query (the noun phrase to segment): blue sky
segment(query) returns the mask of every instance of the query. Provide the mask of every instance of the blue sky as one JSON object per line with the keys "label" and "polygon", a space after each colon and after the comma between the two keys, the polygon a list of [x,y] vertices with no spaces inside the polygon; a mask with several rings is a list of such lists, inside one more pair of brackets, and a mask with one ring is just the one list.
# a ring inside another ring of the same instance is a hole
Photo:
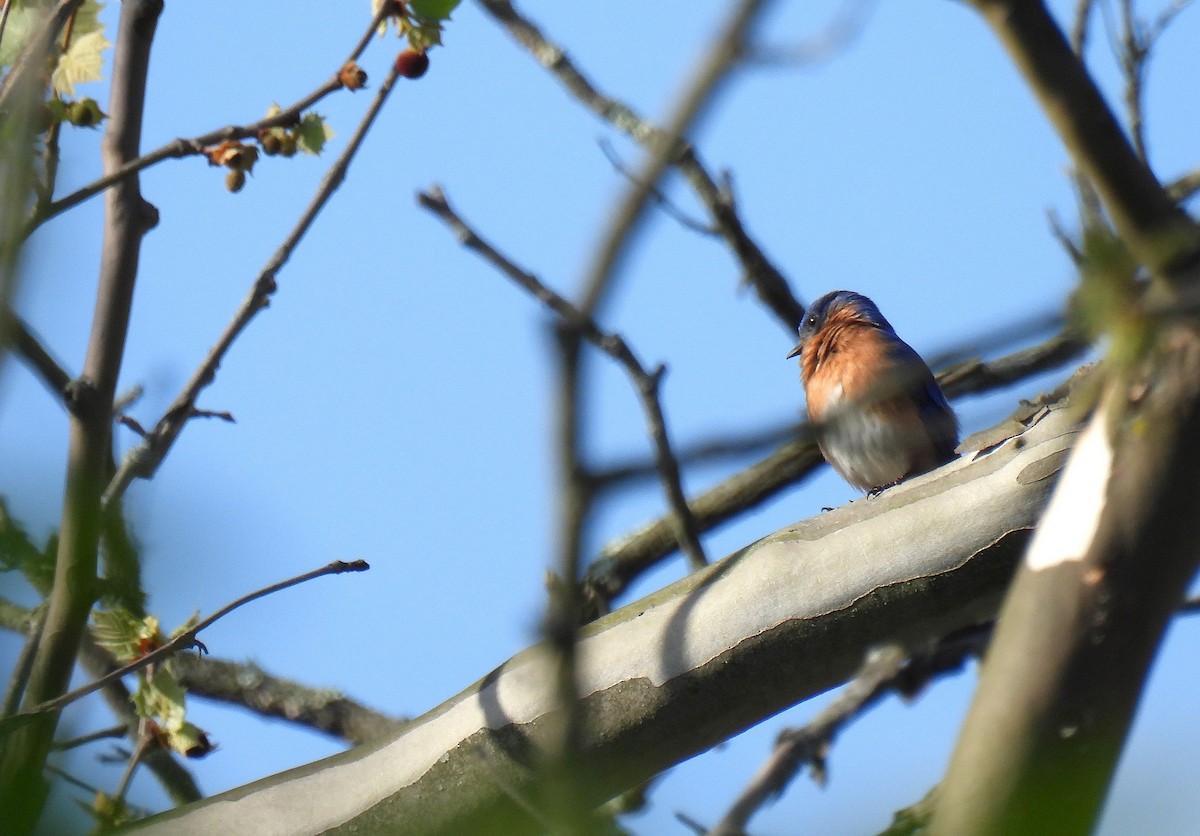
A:
{"label": "blue sky", "polygon": [[[598,147],[603,137],[633,164],[637,149],[581,107],[469,1],[457,11],[424,79],[400,84],[332,202],[279,276],[280,292],[235,346],[200,406],[234,413],[238,423],[191,423],[154,480],[131,487],[128,510],[142,549],[152,608],[168,627],[269,583],[340,558],[367,558],[371,573],[324,579],[252,604],[202,635],[217,656],[256,661],[273,673],[335,688],[392,714],[419,715],[535,640],[544,571],[553,560],[552,368],[545,313],[415,206],[414,192],[440,182],[459,211],[505,253],[569,296],[576,290],[623,182]],[[1048,229],[1047,209],[1075,218],[1064,151],[984,23],[963,3],[878,4],[855,43],[820,66],[768,66],[741,72],[693,138],[711,170],[731,169],[745,223],[805,301],[841,287],[870,294],[903,337],[927,356],[968,345],[982,332],[1059,310],[1074,281],[1070,264]],[[263,159],[241,194],[225,192],[222,173],[199,158],[164,163],[144,173],[141,187],[162,218],[145,242],[122,385],[146,387],[132,414],[147,426],[160,415],[226,323],[365,109],[370,92],[334,96],[317,106],[338,133],[323,158]],[[803,402],[789,337],[739,284],[738,266],[719,245],[654,212],[621,271],[601,323],[622,333],[647,365],[665,361],[664,406],[676,442],[774,424],[799,415]],[[369,3],[212,3],[167,5],[155,42],[143,148],[260,117],[272,101],[289,104],[337,69],[365,24]],[[939,779],[974,683],[973,673],[937,685],[911,707],[891,698],[838,739],[824,791],[805,778],[751,823],[755,833],[855,834],[877,830]],[[525,1],[519,6],[566,49],[598,86],[651,118],[664,115],[729,4]],[[1200,618],[1176,624],[1153,675],[1100,832],[1190,833],[1200,810],[1194,662]],[[93,200],[38,233],[28,250],[19,308],[71,371],[80,368],[91,315],[103,212]],[[17,362],[0,370],[0,495],[38,538],[52,532],[60,504],[67,424],[63,412]],[[782,723],[800,723],[820,708],[815,699],[674,770],[651,794],[652,809],[625,822],[635,834],[684,833],[673,812],[713,823],[757,767]],[[208,794],[338,751],[329,739],[193,699],[190,712],[221,747],[194,769]],[[1150,71],[1147,110],[1151,161],[1164,180],[1196,167],[1200,18],[1186,12],[1163,40]],[[626,376],[603,357],[592,356],[587,449],[596,462],[649,452],[640,410]],[[704,538],[708,553],[718,556],[856,494],[828,471]],[[660,490],[650,483],[600,508],[590,550],[662,512]],[[839,3],[782,3],[762,31],[768,43],[789,44],[822,31]],[[984,427],[1059,377],[1052,375],[1014,391],[955,404],[966,432]],[[74,130],[65,139],[62,192],[96,177],[98,132]],[[121,768],[97,764],[98,745],[69,759],[70,769],[111,788]],[[1102,29],[1094,29],[1092,58],[1114,104],[1121,93]],[[399,47],[393,37],[373,44],[362,64],[376,84]],[[81,733],[108,723],[103,709],[83,705],[67,713],[64,728]],[[727,464],[687,472],[686,487],[696,493],[737,469]],[[150,776],[138,776],[131,798],[152,807],[164,803]],[[682,575],[678,559],[636,587],[639,595]],[[702,212],[675,177],[667,190],[685,212]],[[28,591],[3,578],[3,593],[30,602]],[[10,659],[19,645],[0,634],[0,654]],[[105,104],[105,84],[85,90]]]}

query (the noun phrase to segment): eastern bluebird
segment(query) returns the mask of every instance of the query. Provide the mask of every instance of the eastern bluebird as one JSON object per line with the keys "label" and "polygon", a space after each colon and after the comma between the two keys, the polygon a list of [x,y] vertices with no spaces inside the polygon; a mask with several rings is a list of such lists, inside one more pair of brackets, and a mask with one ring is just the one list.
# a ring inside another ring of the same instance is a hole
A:
{"label": "eastern bluebird", "polygon": [[828,293],[811,304],[799,330],[799,343],[788,357],[799,356],[809,418],[818,425],[818,444],[826,460],[850,484],[871,494],[952,460],[958,441],[958,422],[926,363],[895,332],[870,298],[845,290]]}

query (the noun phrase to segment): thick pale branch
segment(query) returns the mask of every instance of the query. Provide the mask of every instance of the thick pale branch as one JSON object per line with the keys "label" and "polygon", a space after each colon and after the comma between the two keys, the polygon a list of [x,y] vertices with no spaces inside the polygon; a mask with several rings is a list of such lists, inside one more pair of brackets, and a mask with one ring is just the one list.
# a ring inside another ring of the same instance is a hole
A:
{"label": "thick pale branch", "polygon": [[1111,382],[1103,404],[1083,436],[1007,600],[973,702],[941,790],[933,833],[999,834],[1037,832],[1086,833],[1094,826],[1162,633],[1180,603],[1200,558],[1200,521],[1194,505],[1200,489],[1200,337],[1190,328],[1172,327],[1145,368]]}
{"label": "thick pale branch", "polygon": [[[1111,372],[1101,406],[1083,436],[1009,595],[970,710],[940,792],[932,834],[1085,833],[1094,828],[1165,624],[1180,602],[1200,556],[1200,520],[1194,508],[1200,470],[1200,338],[1194,321],[1175,316],[1168,324],[1146,318],[1135,350],[1115,339]],[[1180,301],[1200,294],[1199,232],[1131,148],[1081,63],[1039,0],[974,0],[1024,73],[1082,173],[1094,185],[1130,254],[1152,269],[1157,280],[1140,301],[1146,308],[1181,309]]]}
{"label": "thick pale branch", "polygon": [[[1068,409],[1049,412],[1016,440],[973,455],[884,493],[789,527],[583,629],[579,644],[579,677],[589,800],[598,803],[807,696],[820,692],[852,675],[869,647],[889,640],[912,646],[992,618],[1015,561],[1044,502],[1078,425]],[[289,832],[522,833],[541,827],[503,789],[537,800],[539,788],[531,783],[533,757],[552,725],[557,705],[543,686],[550,661],[542,648],[530,648],[409,726],[392,742],[339,755],[144,822],[140,832],[184,834],[273,829]],[[804,665],[779,665],[779,658],[803,659]]]}
{"label": "thick pale branch", "polygon": [[[814,440],[802,425],[796,438],[766,457],[692,499],[689,504],[701,530],[707,531],[774,496],[814,470],[823,460]],[[1086,344],[1075,336],[1061,334],[1038,345],[986,362],[973,359],[956,364],[939,375],[939,382],[948,397],[986,392],[1007,386],[1038,373],[1056,368],[1080,357],[1086,349]],[[584,583],[594,597],[609,601],[618,595],[640,574],[674,552],[676,548],[669,517],[662,517],[625,537],[606,545],[586,573]]]}

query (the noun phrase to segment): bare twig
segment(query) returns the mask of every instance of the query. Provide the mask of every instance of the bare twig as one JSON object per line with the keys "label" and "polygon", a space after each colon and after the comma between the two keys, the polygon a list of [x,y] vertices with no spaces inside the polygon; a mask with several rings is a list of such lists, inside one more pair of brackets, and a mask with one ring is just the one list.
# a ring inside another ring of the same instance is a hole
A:
{"label": "bare twig", "polygon": [[266,673],[253,662],[238,662],[184,654],[173,660],[174,670],[181,684],[191,695],[241,706],[262,716],[283,719],[327,734],[354,745],[372,742],[396,734],[405,724],[405,719],[389,716],[353,700],[333,689],[316,688]]}
{"label": "bare twig", "polygon": [[[653,157],[635,179],[644,186],[657,183],[663,164],[675,165],[685,177],[711,214],[717,228],[742,266],[747,281],[791,335],[802,318],[804,308],[792,293],[787,281],[745,229],[737,212],[731,190],[721,187],[703,165],[692,146],[677,139],[686,131],[677,117],[666,131],[657,128],[645,120],[624,103],[597,90],[566,53],[516,10],[508,0],[479,0],[480,5],[495,19],[582,104],[598,116],[649,149],[666,148],[673,153]],[[715,48],[710,51],[710,62],[699,74],[678,112],[693,121],[697,113],[696,94],[709,95],[711,86],[725,74],[744,49],[747,28],[764,6],[744,4],[731,18]],[[601,274],[603,267],[596,267],[593,275]]]}
{"label": "bare twig", "polygon": [[754,777],[719,823],[709,833],[713,836],[741,836],[751,816],[770,798],[778,795],[804,764],[810,763],[817,783],[824,783],[825,757],[840,729],[887,693],[889,683],[899,674],[906,657],[905,651],[897,645],[888,645],[869,652],[861,669],[841,693],[806,726],[798,729],[785,729],[780,734],[770,758]]}
{"label": "bare twig", "polygon": [[117,799],[123,801],[137,768],[150,747],[156,745],[153,736],[142,731],[139,735],[133,751],[130,756],[113,795]]}
{"label": "bare twig", "polygon": [[1171,198],[1177,202],[1182,202],[1194,196],[1200,189],[1200,170],[1196,170],[1182,176],[1168,184],[1166,188]]}
{"label": "bare twig", "polygon": [[73,691],[25,710],[9,719],[16,721],[56,711],[77,700],[175,653],[182,649],[198,646],[197,635],[216,621],[238,608],[257,599],[325,575],[365,571],[370,567],[363,559],[349,562],[334,561],[316,570],[268,586],[239,598],[174,637],[155,650]]}
{"label": "bare twig", "polygon": [[68,396],[71,379],[69,374],[32,332],[22,318],[9,310],[7,323],[4,327],[18,356],[31,368],[49,390],[54,393],[65,406],[69,406]]}
{"label": "bare twig", "polygon": [[827,62],[846,51],[861,36],[876,6],[875,0],[846,0],[827,25],[818,34],[788,45],[762,46],[750,50],[745,60],[756,64],[806,66]]}
{"label": "bare twig", "polygon": [[[397,731],[407,722],[405,718],[386,715],[329,688],[314,687],[267,673],[256,664],[181,653],[173,661],[175,675],[188,694],[239,706],[262,716],[282,719],[338,738],[352,744],[360,744],[383,738]],[[81,659],[86,670],[95,678],[107,675],[121,667],[111,653],[100,646],[89,636],[83,643]],[[33,624],[35,610],[27,609],[0,598],[0,628],[28,634]],[[113,688],[121,690],[110,703],[128,731],[131,722],[135,727],[137,718],[128,712],[130,704],[128,691],[118,681],[104,688],[106,697]],[[85,741],[54,744],[56,748],[67,748]],[[151,756],[150,764],[153,769],[155,759]]]}
{"label": "bare twig", "polygon": [[276,277],[328,201],[344,179],[349,166],[397,80],[398,74],[394,66],[379,88],[346,147],[326,173],[301,217],[262,270],[231,321],[199,367],[145,439],[128,451],[103,493],[102,512],[108,513],[116,499],[122,495],[134,478],[151,478],[187,422],[196,415],[196,401],[202,391],[214,380],[217,369],[231,346],[258,313],[266,307],[277,288]]}
{"label": "bare twig", "polygon": [[62,741],[56,741],[52,748],[57,751],[65,751],[102,740],[125,737],[128,732],[127,726],[123,723]]}
{"label": "bare twig", "polygon": [[602,331],[597,323],[530,273],[523,270],[478,235],[450,206],[439,188],[418,194],[420,204],[443,221],[457,236],[463,245],[481,256],[554,312],[562,321],[620,364],[633,380],[639,394],[654,447],[656,462],[670,509],[676,538],[694,570],[707,564],[694,518],[688,508],[681,484],[678,463],[671,449],[657,391],[664,371],[662,365],[648,373],[621,336]]}
{"label": "bare twig", "polygon": [[960,670],[968,659],[981,657],[991,636],[992,624],[987,623],[949,635],[925,651],[908,656],[908,651],[898,645],[886,645],[869,652],[859,672],[834,700],[805,726],[781,731],[771,756],[739,796],[726,815],[711,832],[723,836],[742,834],[751,816],[769,800],[779,795],[804,765],[809,765],[815,782],[822,786],[826,780],[826,757],[836,737],[845,727],[892,691],[910,699],[920,693],[935,677]]}
{"label": "bare twig", "polygon": [[25,628],[26,640],[11,673],[0,713],[0,718],[6,718],[15,714],[19,708],[21,697],[23,696],[41,637],[46,615],[46,607],[42,606],[28,612],[28,623]]}
{"label": "bare twig", "polygon": [[[685,228],[707,237],[720,235],[714,226],[702,222],[689,216],[672,202],[656,185],[648,187],[650,198],[668,215]],[[636,182],[637,174],[629,169],[620,158],[612,144],[607,138],[602,138],[599,143],[602,152],[616,171],[632,182]]]}
{"label": "bare twig", "polygon": [[[311,92],[280,112],[252,123],[226,126],[192,138],[180,138],[127,162],[87,185],[58,200],[49,203],[36,212],[26,229],[26,235],[48,220],[83,202],[128,177],[168,159],[175,159],[202,154],[208,148],[228,140],[238,140],[256,137],[266,129],[296,124],[303,113],[327,96],[343,88],[339,73],[343,65],[339,65],[331,77]],[[365,50],[378,26],[388,12],[389,3],[381,6],[345,63],[356,61]]]}
{"label": "bare twig", "polygon": [[1076,0],[1076,5],[1070,39],[1070,43],[1074,52],[1082,57],[1086,46],[1091,16],[1096,0]]}
{"label": "bare twig", "polygon": [[1143,160],[1147,159],[1144,120],[1144,85],[1148,62],[1157,41],[1180,12],[1189,5],[1190,0],[1176,0],[1150,25],[1137,17],[1134,0],[1119,0],[1121,19],[1120,44],[1116,51],[1125,81],[1124,97],[1131,138],[1138,156]]}
{"label": "bare twig", "polygon": [[[794,420],[780,421],[753,429],[716,435],[708,439],[673,445],[681,467],[732,459],[740,459],[793,439],[802,434],[805,424]],[[593,489],[598,492],[616,489],[628,482],[659,477],[654,461],[629,455],[625,459],[611,461],[593,471],[591,477]]]}

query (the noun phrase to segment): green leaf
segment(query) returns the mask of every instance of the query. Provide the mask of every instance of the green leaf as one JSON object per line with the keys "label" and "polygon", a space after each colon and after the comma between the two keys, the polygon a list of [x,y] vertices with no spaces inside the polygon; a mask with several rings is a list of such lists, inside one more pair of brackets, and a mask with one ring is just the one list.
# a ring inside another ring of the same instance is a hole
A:
{"label": "green leaf", "polygon": [[[73,84],[100,79],[103,65],[101,51],[112,45],[103,37],[104,25],[98,18],[103,5],[97,0],[86,0],[77,11],[71,29],[71,41],[66,52],[59,57],[52,78],[53,87],[56,92],[73,95]],[[31,35],[40,29],[42,22],[55,4],[52,0],[26,0],[18,3],[14,2],[4,29],[4,37],[0,44],[0,67],[10,65],[18,56]]]}
{"label": "green leaf", "polygon": [[424,19],[437,21],[448,19],[451,13],[459,4],[460,0],[410,0],[409,5],[414,14]]}
{"label": "green leaf", "polygon": [[79,83],[102,80],[103,51],[112,45],[99,30],[82,36],[73,37],[69,48],[60,58],[51,78],[52,85],[55,92],[61,95],[74,95],[74,85]]}
{"label": "green leaf", "polygon": [[314,112],[309,112],[303,116],[296,130],[296,137],[298,148],[306,153],[317,155],[321,152],[326,141],[334,136],[334,132],[320,115]]}
{"label": "green leaf", "polygon": [[138,658],[150,650],[162,644],[162,637],[157,617],[150,615],[140,619],[122,606],[93,612],[93,635],[98,643],[113,654],[119,662],[126,663]]}

